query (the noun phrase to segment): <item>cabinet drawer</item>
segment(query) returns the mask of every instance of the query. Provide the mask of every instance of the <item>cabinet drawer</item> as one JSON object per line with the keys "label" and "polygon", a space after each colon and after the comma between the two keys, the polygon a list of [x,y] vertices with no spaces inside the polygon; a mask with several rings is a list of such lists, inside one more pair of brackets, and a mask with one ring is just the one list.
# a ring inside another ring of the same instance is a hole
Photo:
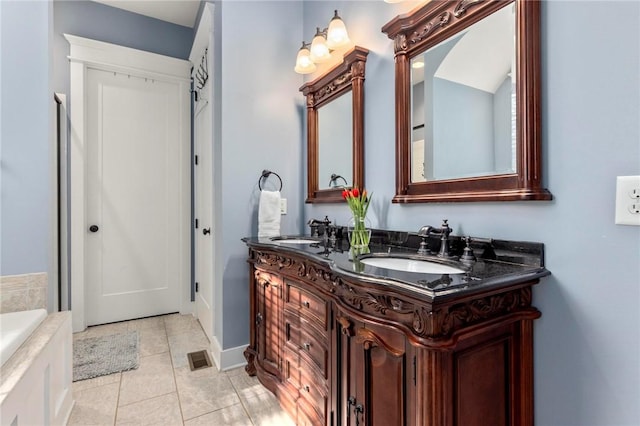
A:
{"label": "cabinet drawer", "polygon": [[323,300],[319,297],[307,291],[293,285],[287,283],[286,287],[287,291],[286,298],[286,302],[289,307],[299,310],[300,314],[311,321],[316,323],[320,326],[322,330],[326,330],[327,324],[327,314],[328,310],[327,306],[327,302]]}
{"label": "cabinet drawer", "polygon": [[306,404],[308,408],[304,410],[307,414],[316,413],[317,418],[324,419],[326,415],[329,402],[325,388],[317,383],[317,379],[312,377],[307,373],[312,373],[313,369],[304,368],[304,363],[302,363],[300,367],[300,398],[298,401],[298,406],[304,409]]}
{"label": "cabinet drawer", "polygon": [[324,424],[320,419],[324,419],[328,408],[328,386],[327,382],[317,368],[311,365],[292,350],[286,348],[284,352],[285,358],[284,378],[286,383],[287,392],[291,393],[295,392],[299,395],[298,404],[304,399],[305,413],[305,417],[312,423],[304,422],[298,424]]}
{"label": "cabinet drawer", "polygon": [[328,357],[328,348],[325,340],[323,336],[319,336],[309,328],[310,333],[306,330],[299,327],[285,318],[285,327],[286,331],[285,340],[286,344],[290,349],[299,353],[301,357],[306,358],[309,362],[317,367],[323,374],[325,378],[327,377]]}
{"label": "cabinet drawer", "polygon": [[[301,391],[301,398],[297,402],[298,407],[297,416],[297,426],[321,426],[325,424],[325,416],[326,410],[323,409],[321,413],[316,406],[305,397]],[[324,403],[326,406],[326,397]]]}

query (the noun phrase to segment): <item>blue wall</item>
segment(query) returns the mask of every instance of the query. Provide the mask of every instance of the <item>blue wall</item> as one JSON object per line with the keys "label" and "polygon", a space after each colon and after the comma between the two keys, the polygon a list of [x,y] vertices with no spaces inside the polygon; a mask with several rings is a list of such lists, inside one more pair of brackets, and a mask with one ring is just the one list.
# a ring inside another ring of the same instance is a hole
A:
{"label": "blue wall", "polygon": [[[416,4],[387,4],[383,2],[304,2],[304,36],[310,39],[316,26],[323,25],[336,7],[348,27],[351,39],[372,51],[367,58],[365,88],[365,184],[374,194],[370,212],[375,225],[416,232],[422,224],[439,225],[442,218],[448,218],[456,234],[545,242],[548,269],[553,273],[534,290],[534,304],[542,311],[542,318],[535,323],[535,412],[537,426],[639,425],[640,413],[640,256],[640,227],[614,225],[615,176],[640,174],[640,78],[639,53],[640,3],[624,1],[544,1],[542,5],[542,103],[544,168],[543,181],[555,197],[549,202],[457,203],[402,205],[389,203],[394,194],[394,86],[393,43],[379,29],[393,17],[412,8]],[[307,205],[304,218],[322,218],[326,214],[345,225],[350,215],[345,205]],[[593,31],[608,22],[604,31]]]}
{"label": "blue wall", "polygon": [[53,138],[52,129],[53,94],[50,84],[50,38],[51,2],[5,1],[0,3],[0,38],[2,57],[1,61],[0,170],[1,174],[0,223],[1,248],[0,253],[0,275],[8,275],[48,271],[52,246],[51,207],[51,159]]}
{"label": "blue wall", "polygon": [[65,32],[185,59],[190,51],[193,33],[193,29],[168,23],[88,1],[3,1],[1,3],[2,66],[2,183],[1,214],[2,252],[0,260],[0,274],[5,275],[38,272],[48,272],[52,242],[51,203],[53,198],[51,160],[53,153],[53,91],[69,93],[68,45],[61,34]]}
{"label": "blue wall", "polygon": [[[615,175],[640,175],[640,89],[639,42],[640,3],[622,1],[551,1],[542,2],[543,123],[544,181],[555,197],[552,202],[395,205],[389,202],[394,194],[394,76],[392,42],[380,30],[383,24],[414,4],[390,5],[380,1],[224,2],[216,19],[217,69],[215,112],[217,201],[220,209],[215,227],[223,233],[219,254],[224,281],[216,297],[217,335],[224,331],[224,349],[244,345],[248,340],[246,249],[239,237],[256,233],[257,179],[262,168],[270,168],[283,176],[283,195],[289,199],[289,214],[283,218],[282,232],[298,232],[308,218],[328,216],[345,225],[350,215],[345,205],[303,205],[305,173],[304,99],[298,90],[304,79],[291,71],[301,38],[310,39],[316,26],[325,26],[337,7],[356,43],[370,49],[365,80],[365,181],[374,198],[370,212],[375,226],[414,231],[424,224],[438,225],[443,217],[449,218],[455,233],[545,242],[549,276],[534,290],[534,302],[544,315],[535,324],[535,392],[536,426],[637,425],[640,417],[640,268],[640,228],[614,225]],[[50,244],[49,116],[51,101],[49,55],[51,51],[49,2],[7,2],[0,1],[2,131],[2,219],[2,274],[46,271]],[[607,22],[606,31],[593,31]]]}
{"label": "blue wall", "polygon": [[440,78],[434,77],[432,81],[432,98],[438,107],[433,109],[433,155],[425,159],[425,167],[432,167],[436,178],[442,179],[471,176],[490,173],[495,170],[494,159],[494,120],[493,95],[488,92]]}
{"label": "blue wall", "polygon": [[513,171],[512,158],[512,129],[513,123],[512,98],[512,85],[511,78],[507,77],[493,95],[493,117],[494,121],[493,125],[494,131],[494,170],[500,173]]}
{"label": "blue wall", "polygon": [[[217,91],[216,108],[220,114],[214,122],[214,128],[219,132],[214,154],[220,175],[215,177],[218,232],[222,233],[222,245],[217,251],[223,258],[223,282],[222,295],[216,295],[216,311],[222,314],[221,321],[216,320],[216,336],[222,331],[224,349],[247,345],[249,337],[247,248],[239,239],[249,235],[257,235],[258,179],[263,169],[268,169],[280,174],[283,183],[282,196],[288,199],[289,213],[281,218],[281,233],[295,234],[301,230],[303,177],[302,129],[301,120],[303,111],[297,104],[301,78],[293,69],[302,34],[302,3],[287,1],[226,1],[216,4],[217,26],[215,37],[222,43],[214,58],[217,63]],[[268,189],[277,189],[277,179],[271,178],[263,185]]]}
{"label": "blue wall", "polygon": [[353,157],[352,152],[353,136],[351,119],[343,119],[353,117],[352,108],[352,92],[348,92],[341,95],[328,104],[319,108],[317,116],[318,134],[320,138],[318,145],[318,189],[325,189],[346,184],[342,179],[330,182],[332,174],[340,175],[351,185],[353,181]]}
{"label": "blue wall", "polygon": [[56,92],[69,93],[69,67],[67,57],[69,53],[69,44],[63,36],[64,33],[101,41],[182,59],[188,59],[193,39],[193,29],[170,23],[91,1],[83,0],[55,0],[54,5],[54,87]]}

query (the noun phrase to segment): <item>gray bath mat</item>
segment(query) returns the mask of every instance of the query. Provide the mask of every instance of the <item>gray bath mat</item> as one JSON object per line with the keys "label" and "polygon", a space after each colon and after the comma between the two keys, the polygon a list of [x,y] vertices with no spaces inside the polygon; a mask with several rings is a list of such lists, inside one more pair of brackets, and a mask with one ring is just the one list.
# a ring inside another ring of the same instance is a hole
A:
{"label": "gray bath mat", "polygon": [[139,364],[138,335],[137,331],[130,331],[128,332],[99,337],[80,339],[73,342],[73,382],[138,368]]}

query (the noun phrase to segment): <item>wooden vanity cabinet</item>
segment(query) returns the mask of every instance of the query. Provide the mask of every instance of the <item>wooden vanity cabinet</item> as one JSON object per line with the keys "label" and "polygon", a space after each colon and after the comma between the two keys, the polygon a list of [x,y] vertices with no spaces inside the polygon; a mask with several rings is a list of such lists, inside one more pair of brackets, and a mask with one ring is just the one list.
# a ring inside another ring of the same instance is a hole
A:
{"label": "wooden vanity cabinet", "polygon": [[357,275],[342,275],[311,259],[274,250],[250,248],[252,329],[250,346],[245,350],[248,374],[254,375],[275,394],[283,407],[299,425],[328,426],[507,426],[533,426],[533,320],[541,315],[531,304],[531,287],[538,279],[481,292],[463,293],[440,303],[393,286],[380,286],[358,279]]}
{"label": "wooden vanity cabinet", "polygon": [[280,276],[264,271],[255,274],[253,286],[255,299],[254,304],[255,313],[253,317],[255,321],[255,339],[257,362],[265,372],[265,378],[278,377],[282,367],[282,350],[283,334],[282,317],[283,301],[282,297],[283,281]]}
{"label": "wooden vanity cabinet", "polygon": [[336,365],[336,384],[335,388],[337,412],[341,415],[338,424],[347,426],[362,425],[413,425],[412,407],[415,372],[413,361],[413,348],[401,332],[363,320],[336,308],[335,314],[336,342],[335,347]]}
{"label": "wooden vanity cabinet", "polygon": [[329,303],[321,297],[306,289],[304,284],[296,280],[285,278],[284,297],[284,335],[285,367],[283,371],[283,380],[285,388],[292,398],[297,401],[297,411],[295,417],[298,425],[314,425],[325,424],[330,411],[329,392],[329,356],[331,349],[329,338]]}

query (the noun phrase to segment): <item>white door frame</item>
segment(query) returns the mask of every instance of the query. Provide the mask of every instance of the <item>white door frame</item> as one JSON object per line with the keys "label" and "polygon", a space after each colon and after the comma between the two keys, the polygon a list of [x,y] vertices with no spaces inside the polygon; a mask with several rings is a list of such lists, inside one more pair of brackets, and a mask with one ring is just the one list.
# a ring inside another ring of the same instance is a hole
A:
{"label": "white door frame", "polygon": [[[207,60],[209,79],[204,90],[198,95],[208,102],[210,124],[211,128],[211,158],[206,159],[211,165],[211,172],[215,166],[213,161],[216,155],[213,138],[215,133],[214,124],[214,106],[213,89],[215,78],[214,74],[215,70],[213,61],[214,37],[213,27],[214,23],[214,5],[206,2],[197,28],[189,59],[193,63],[195,74],[206,49],[208,51]],[[211,350],[216,367],[220,368],[220,351],[219,336],[215,336],[217,314],[216,310],[220,304],[214,302],[215,297],[215,286],[222,281],[218,279],[219,273],[216,260],[219,256],[215,251],[221,238],[222,230],[215,228],[215,188],[214,173],[211,174],[212,195],[211,204],[208,206],[212,223],[207,226],[212,226],[211,241],[211,250],[214,256],[211,260],[212,273],[209,282],[198,281],[201,289],[201,295],[206,289],[213,299],[207,301],[213,313],[210,324],[204,324],[203,327],[211,343]],[[198,245],[197,241],[198,237],[197,233],[194,237],[194,261],[195,269],[194,273],[197,278],[198,268]],[[198,103],[194,103],[194,125],[196,120]],[[198,142],[194,137],[194,149],[197,149]],[[198,172],[194,169],[194,186]],[[196,209],[194,214],[198,214],[198,204],[194,204]],[[194,201],[198,202],[196,193],[194,193]],[[196,292],[196,300],[201,296]],[[211,336],[207,331],[212,330]],[[196,229],[196,233],[202,230]],[[199,317],[200,322],[204,320]],[[205,285],[209,288],[204,289]]]}
{"label": "white door frame", "polygon": [[[55,93],[56,103],[60,103],[54,112],[57,136],[57,151],[52,154],[53,174],[52,200],[53,222],[52,226],[54,237],[52,241],[53,260],[52,271],[53,285],[48,288],[53,288],[53,311],[64,311],[69,310],[69,275],[68,264],[69,260],[68,249],[69,245],[68,214],[68,172],[67,151],[69,146],[68,135],[68,112],[67,95],[60,93]],[[62,288],[57,288],[60,281]],[[61,305],[57,305],[60,298]],[[60,113],[58,118],[57,109]]]}
{"label": "white door frame", "polygon": [[[72,323],[74,333],[86,329],[85,308],[85,240],[87,232],[85,197],[86,137],[86,100],[85,93],[87,72],[88,68],[125,73],[179,84],[182,93],[180,111],[181,143],[188,149],[190,141],[190,62],[165,56],[66,34],[64,36],[70,44],[70,98],[71,104],[70,125],[71,133],[70,156],[70,208],[71,224],[70,228],[71,260],[70,277],[71,281]],[[193,308],[190,299],[189,279],[190,239],[190,222],[189,157],[183,159],[181,175],[183,191],[181,203],[181,243],[183,247],[180,263],[180,281],[182,284],[180,309],[181,313],[191,313]]]}

